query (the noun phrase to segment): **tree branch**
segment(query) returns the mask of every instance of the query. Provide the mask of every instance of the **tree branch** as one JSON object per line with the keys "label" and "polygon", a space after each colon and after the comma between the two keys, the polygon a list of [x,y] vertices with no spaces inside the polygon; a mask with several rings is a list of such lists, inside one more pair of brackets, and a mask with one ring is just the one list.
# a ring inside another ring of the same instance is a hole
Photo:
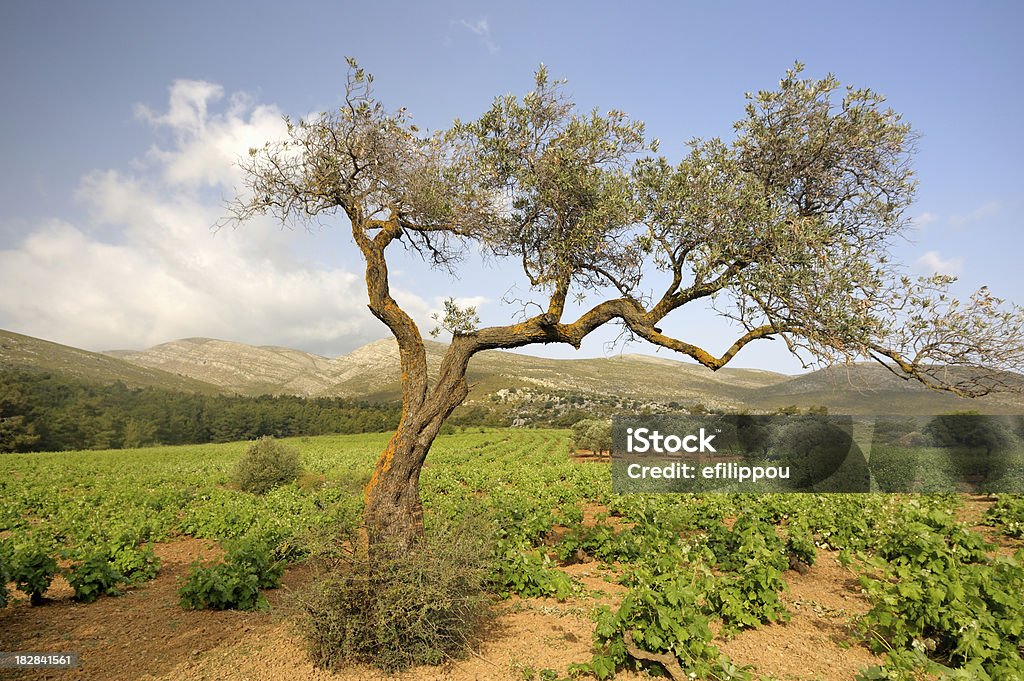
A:
{"label": "tree branch", "polygon": [[417,411],[426,398],[428,384],[425,346],[418,328],[413,319],[401,309],[390,293],[388,268],[385,256],[385,249],[402,231],[395,219],[374,225],[380,230],[372,239],[367,235],[368,226],[356,209],[350,213],[353,236],[364,257],[366,264],[366,281],[370,311],[390,329],[399,346],[401,366],[401,384],[403,396],[403,413],[409,413]]}
{"label": "tree branch", "polygon": [[639,336],[652,343],[689,356],[701,364],[715,371],[726,365],[744,346],[752,341],[760,339],[772,339],[774,335],[786,332],[795,332],[796,328],[779,328],[772,325],[767,325],[752,329],[739,338],[719,357],[715,357],[698,346],[675,339],[665,335],[647,324],[635,327],[631,326],[631,330]]}

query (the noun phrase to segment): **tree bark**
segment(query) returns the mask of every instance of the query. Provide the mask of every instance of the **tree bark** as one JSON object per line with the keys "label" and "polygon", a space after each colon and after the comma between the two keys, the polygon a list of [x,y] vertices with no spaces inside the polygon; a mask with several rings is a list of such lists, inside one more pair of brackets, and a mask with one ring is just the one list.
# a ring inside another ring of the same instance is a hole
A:
{"label": "tree bark", "polygon": [[419,473],[426,451],[417,444],[414,429],[411,425],[403,423],[392,437],[378,460],[373,475],[365,491],[364,521],[371,546],[382,545],[392,540],[401,543],[405,549],[423,533],[422,505],[418,491]]}
{"label": "tree bark", "polygon": [[[472,351],[467,345],[454,339],[442,364],[437,385],[413,405],[403,399],[403,415],[398,428],[378,460],[372,477],[365,490],[364,522],[371,550],[406,551],[412,548],[424,537],[423,509],[419,491],[419,478],[426,457],[445,420],[466,398],[468,391],[465,374]],[[412,382],[415,378],[403,373],[403,382]],[[403,394],[420,395],[418,390],[403,390]]]}

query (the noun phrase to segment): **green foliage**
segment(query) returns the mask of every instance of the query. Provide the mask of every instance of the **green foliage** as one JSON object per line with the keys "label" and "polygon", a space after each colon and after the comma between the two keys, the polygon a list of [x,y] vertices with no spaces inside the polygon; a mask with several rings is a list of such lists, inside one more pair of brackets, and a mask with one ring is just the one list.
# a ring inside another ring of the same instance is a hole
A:
{"label": "green foliage", "polygon": [[225,561],[202,565],[196,561],[179,593],[182,607],[188,609],[212,609],[269,610],[269,603],[260,590],[278,587],[285,567],[283,563],[274,559],[271,547],[261,542],[246,539],[228,543]]}
{"label": "green foliage", "polygon": [[301,628],[315,667],[335,670],[349,663],[366,663],[391,673],[420,664],[434,665],[465,655],[478,639],[481,626],[490,618],[490,603],[484,592],[488,548],[472,532],[440,530],[427,544],[410,551],[394,551],[385,546],[373,556],[362,553],[348,554],[327,576],[314,582],[298,599],[302,615]]}
{"label": "green foliage", "polygon": [[129,545],[124,545],[115,549],[110,558],[112,568],[121,575],[126,582],[134,584],[152,580],[157,576],[160,564],[160,560],[155,554],[152,544],[148,544],[144,547]]}
{"label": "green foliage", "polygon": [[125,576],[119,572],[111,561],[112,557],[108,551],[101,550],[92,554],[84,560],[72,565],[67,574],[68,581],[74,590],[74,600],[84,603],[90,603],[96,600],[100,595],[121,595],[121,591],[117,588],[119,583],[125,581]]}
{"label": "green foliage", "polygon": [[951,515],[935,510],[901,520],[860,579],[873,608],[862,619],[869,644],[878,652],[888,653],[887,669],[911,672],[919,668],[932,673],[950,673],[973,679],[1017,678],[1024,674],[1024,662],[1020,653],[1024,630],[1024,605],[1018,595],[1024,591],[1024,552],[1020,551],[1011,559],[989,558],[983,538],[957,524]]}
{"label": "green foliage", "polygon": [[13,416],[0,416],[0,453],[9,452],[31,451],[37,447],[40,439],[35,430],[34,424],[21,415]]}
{"label": "green foliage", "polygon": [[233,480],[245,491],[257,494],[264,494],[274,488],[287,483],[294,482],[302,471],[298,450],[275,440],[271,437],[265,436],[250,444],[232,474]]}
{"label": "green foliage", "polygon": [[591,527],[578,525],[565,534],[555,546],[556,553],[561,561],[570,561],[581,556],[592,557],[609,563],[618,562],[632,562],[646,555],[650,556],[657,545],[657,540],[644,532],[645,528],[633,529],[627,528],[617,531],[606,523],[600,522]]}
{"label": "green foliage", "polygon": [[709,609],[719,615],[726,627],[739,629],[755,627],[765,622],[788,621],[789,617],[777,594],[786,587],[781,575],[789,566],[783,544],[772,526],[747,513],[739,517],[730,532],[719,524],[709,534],[708,543],[715,555],[719,567],[727,572],[718,578],[708,597]]}
{"label": "green foliage", "polygon": [[32,421],[27,419],[26,415],[30,410],[30,404],[20,387],[15,383],[4,380],[3,372],[0,372],[0,453],[24,451],[29,451],[37,445],[39,439]]}
{"label": "green foliage", "polygon": [[512,668],[513,672],[517,672],[518,676],[515,678],[520,678],[524,681],[569,681],[569,678],[561,678],[556,670],[551,668],[545,668],[538,670],[530,666],[517,663],[513,663]]}
{"label": "green foliage", "polygon": [[987,523],[996,527],[1004,534],[1011,537],[1019,538],[1024,537],[1024,496],[1004,494],[998,496],[996,503],[986,513],[985,518]]}
{"label": "green foliage", "polygon": [[524,597],[551,597],[563,601],[578,591],[578,585],[567,575],[555,569],[548,555],[538,550],[526,551],[517,546],[505,544],[505,548],[498,551],[495,558],[489,584],[502,599],[514,594]]}
{"label": "green foliage", "polygon": [[572,427],[572,436],[573,446],[578,450],[587,450],[595,452],[609,452],[612,447],[612,437],[611,422],[603,419],[587,419],[576,422]]}
{"label": "green foliage", "polygon": [[640,665],[641,661],[631,657],[624,636],[629,633],[638,649],[654,653],[667,653],[676,658],[684,671],[696,678],[729,679],[744,680],[752,678],[749,673],[736,667],[711,644],[713,637],[706,611],[708,606],[708,590],[714,579],[706,569],[657,575],[643,569],[632,572],[629,579],[631,589],[614,612],[605,605],[599,609],[595,631],[595,652],[589,664],[575,666],[602,680],[612,678],[619,667],[627,664]]}
{"label": "green foliage", "polygon": [[11,579],[15,582],[17,589],[30,596],[31,605],[40,605],[43,601],[43,596],[50,585],[57,571],[57,564],[46,546],[38,543],[30,543],[15,548],[11,561]]}
{"label": "green foliage", "polygon": [[439,336],[442,330],[455,335],[462,335],[470,333],[479,326],[480,320],[475,306],[460,307],[454,298],[446,298],[444,302],[444,314],[436,313],[431,317],[439,325],[430,331],[431,335],[435,337]]}
{"label": "green foliage", "polygon": [[786,550],[788,555],[808,566],[814,565],[816,558],[816,548],[813,535],[805,520],[799,521],[795,520],[790,522],[787,528]]}
{"label": "green foliage", "polygon": [[89,551],[67,569],[63,571],[74,590],[74,600],[89,604],[102,595],[121,595],[120,586],[140,583],[155,578],[159,568],[159,560],[156,556],[151,544],[141,547],[136,545],[135,539],[124,538],[119,542],[115,542]]}
{"label": "green foliage", "polygon": [[925,426],[924,434],[930,437],[936,447],[984,448],[988,454],[997,449],[1005,448],[1015,441],[1013,433],[1002,418],[983,415],[977,412],[960,412],[936,416]]}
{"label": "green foliage", "polygon": [[733,574],[725,575],[718,580],[714,590],[709,598],[709,606],[729,629],[754,628],[765,622],[789,622],[789,615],[777,594],[786,587],[782,577],[782,572],[774,562],[751,559]]}
{"label": "green foliage", "polygon": [[11,561],[11,550],[9,542],[5,540],[0,540],[0,608],[7,607],[8,599],[7,583],[12,580]]}
{"label": "green foliage", "polygon": [[576,270],[576,283],[585,288],[598,288],[602,278],[594,273],[599,270],[632,282],[641,251],[626,235],[637,214],[627,168],[631,155],[658,145],[645,140],[643,123],[633,121],[622,111],[578,113],[562,91],[563,81],[552,80],[543,65],[536,72],[533,90],[520,99],[510,95],[495,99],[491,107],[476,123],[456,125],[452,132],[474,148],[473,173],[484,179],[482,190],[512,189],[510,215],[502,215],[493,222],[501,227],[481,235],[487,246],[499,255],[515,255],[534,283],[554,282]]}
{"label": "green foliage", "polygon": [[396,428],[401,406],[335,398],[304,398],[293,396],[267,396],[253,397],[200,395],[153,388],[130,388],[121,383],[105,385],[62,374],[23,368],[0,368],[0,452],[72,450],[233,441],[252,439],[266,435],[281,437],[335,433],[381,432]]}
{"label": "green foliage", "polygon": [[188,609],[212,609],[265,610],[269,609],[269,603],[259,590],[259,576],[247,570],[223,563],[211,565],[193,565],[186,582],[179,591],[181,607]]}

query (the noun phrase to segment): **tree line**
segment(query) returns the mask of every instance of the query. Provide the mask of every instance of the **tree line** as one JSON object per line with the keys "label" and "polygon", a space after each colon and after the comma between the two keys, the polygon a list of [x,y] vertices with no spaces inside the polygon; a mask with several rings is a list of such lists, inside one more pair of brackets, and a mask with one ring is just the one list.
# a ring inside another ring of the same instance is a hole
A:
{"label": "tree line", "polygon": [[123,383],[98,384],[55,373],[21,368],[1,368],[0,373],[0,452],[122,448],[246,440],[268,435],[278,437],[387,431],[396,429],[402,408],[395,403],[378,403],[332,397],[262,396],[256,397],[191,394],[156,388],[129,387]]}

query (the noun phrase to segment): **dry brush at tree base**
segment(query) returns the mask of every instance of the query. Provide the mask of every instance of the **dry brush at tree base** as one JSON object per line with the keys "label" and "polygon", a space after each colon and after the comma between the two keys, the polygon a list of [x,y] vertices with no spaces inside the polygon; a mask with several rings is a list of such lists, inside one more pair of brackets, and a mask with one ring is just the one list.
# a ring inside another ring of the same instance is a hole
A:
{"label": "dry brush at tree base", "polygon": [[462,659],[481,644],[485,629],[496,613],[486,588],[490,549],[482,525],[465,525],[461,529],[435,532],[415,551],[387,550],[371,553],[361,546],[349,551],[342,559],[332,561],[327,576],[316,579],[298,595],[299,624],[314,666],[336,671],[355,664],[367,664],[387,672],[403,671],[417,665],[439,665],[454,659]]}
{"label": "dry brush at tree base", "polygon": [[[403,108],[391,114],[372,94],[372,78],[351,59],[344,101],[339,110],[288,124],[286,137],[253,149],[242,165],[248,188],[230,204],[226,225],[269,214],[286,223],[316,221],[339,213],[350,222],[352,236],[364,259],[370,311],[391,330],[399,345],[403,410],[399,427],[382,452],[365,492],[364,518],[371,544],[396,541],[409,547],[423,535],[423,513],[418,484],[424,461],[445,420],[467,395],[466,369],[476,352],[544,343],[579,345],[592,332],[608,323],[619,323],[628,335],[679,352],[714,370],[726,365],[747,343],[778,338],[806,358],[830,362],[863,358],[876,359],[897,376],[966,396],[1022,387],[1007,371],[1020,369],[1024,355],[1024,315],[982,289],[963,302],[950,297],[951,278],[939,275],[912,281],[889,259],[888,244],[905,230],[915,182],[910,162],[916,138],[911,128],[870,89],[842,88],[835,78],[802,79],[799,63],[774,89],[751,94],[733,140],[695,140],[677,165],[657,153],[658,143],[621,110],[580,112],[542,66],[528,95],[498,97],[482,116],[433,134],[420,133]],[[449,302],[438,326],[453,334],[434,382],[429,381],[424,340],[415,322],[390,294],[387,250],[398,244],[417,251],[430,265],[455,274],[459,259],[474,250],[519,264],[530,287],[518,324],[482,327],[475,310]],[[667,334],[659,326],[675,309],[709,303],[745,330],[720,356]],[[591,306],[571,322],[564,317],[572,301]]]}

